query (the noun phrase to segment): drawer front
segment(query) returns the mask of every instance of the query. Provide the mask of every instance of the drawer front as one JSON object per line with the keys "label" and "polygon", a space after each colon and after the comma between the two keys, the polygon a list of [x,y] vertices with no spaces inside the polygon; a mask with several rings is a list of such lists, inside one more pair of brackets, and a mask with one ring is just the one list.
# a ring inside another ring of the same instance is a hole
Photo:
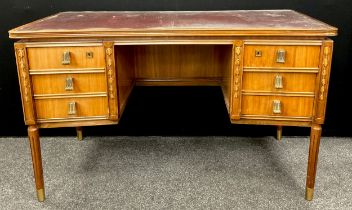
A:
{"label": "drawer front", "polygon": [[243,75],[242,91],[254,91],[277,92],[308,92],[314,94],[315,88],[315,84],[317,75],[313,73],[277,73],[255,72],[244,72]]}
{"label": "drawer front", "polygon": [[[109,111],[108,110],[108,102],[107,97],[91,97],[87,98],[71,98],[49,99],[36,99],[35,101],[37,120],[47,119],[65,119],[81,117],[87,117],[108,116]],[[73,105],[71,104],[76,103]]]}
{"label": "drawer front", "polygon": [[60,69],[64,69],[87,68],[105,68],[104,48],[101,46],[89,46],[87,47],[31,47],[27,48],[28,59],[29,65],[30,70],[37,70]]}
{"label": "drawer front", "polygon": [[246,45],[244,52],[244,68],[249,67],[276,67],[309,68],[319,68],[320,46],[299,46],[277,45],[272,46],[260,45]]}
{"label": "drawer front", "polygon": [[[282,96],[259,96],[243,95],[242,102],[242,115],[252,115],[271,116],[294,117],[311,117],[313,110],[314,97],[304,97]],[[279,102],[280,105],[278,105],[274,102]]]}
{"label": "drawer front", "polygon": [[102,92],[106,93],[107,89],[107,84],[105,73],[98,73],[94,74],[57,74],[35,75],[32,76],[32,81],[34,96],[38,95],[49,94],[64,94],[85,93],[93,93],[97,92],[102,93]]}

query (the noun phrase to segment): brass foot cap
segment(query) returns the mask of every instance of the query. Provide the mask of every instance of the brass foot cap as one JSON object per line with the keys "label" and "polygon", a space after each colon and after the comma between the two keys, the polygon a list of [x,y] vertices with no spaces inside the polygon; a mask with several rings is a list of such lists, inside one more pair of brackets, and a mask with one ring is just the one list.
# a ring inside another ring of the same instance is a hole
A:
{"label": "brass foot cap", "polygon": [[82,135],[78,135],[77,138],[78,141],[82,141],[83,139]]}
{"label": "brass foot cap", "polygon": [[37,189],[37,194],[38,200],[39,202],[43,202],[45,199],[45,194],[44,189],[39,189],[38,191]]}
{"label": "brass foot cap", "polygon": [[283,127],[279,126],[277,128],[277,140],[280,141],[281,141],[282,137],[282,128]]}
{"label": "brass foot cap", "polygon": [[81,127],[77,127],[76,129],[77,133],[77,140],[82,141],[83,139],[83,131]]}
{"label": "brass foot cap", "polygon": [[312,188],[306,188],[306,200],[310,201],[313,200],[314,189]]}

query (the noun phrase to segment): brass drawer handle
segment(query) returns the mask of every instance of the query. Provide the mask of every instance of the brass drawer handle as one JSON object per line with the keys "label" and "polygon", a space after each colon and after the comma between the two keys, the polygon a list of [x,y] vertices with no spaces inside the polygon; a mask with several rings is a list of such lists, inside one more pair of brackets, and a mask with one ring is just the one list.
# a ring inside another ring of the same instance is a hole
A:
{"label": "brass drawer handle", "polygon": [[76,102],[69,102],[68,105],[68,115],[75,115],[77,113],[76,108]]}
{"label": "brass drawer handle", "polygon": [[273,100],[273,113],[276,114],[281,114],[282,113],[281,108],[281,101],[279,100]]}
{"label": "brass drawer handle", "polygon": [[274,85],[276,89],[282,89],[283,87],[283,77],[280,75],[276,75],[275,78],[275,83],[274,81],[275,84]]}
{"label": "brass drawer handle", "polygon": [[62,60],[62,64],[65,65],[70,65],[71,59],[70,52],[69,51],[65,51],[63,54]]}
{"label": "brass drawer handle", "polygon": [[70,76],[69,75],[66,79],[65,89],[66,91],[70,91],[73,90],[73,86],[74,88],[73,83],[73,78]]}
{"label": "brass drawer handle", "polygon": [[279,63],[285,63],[286,51],[283,49],[279,49],[277,52],[277,57],[276,62]]}

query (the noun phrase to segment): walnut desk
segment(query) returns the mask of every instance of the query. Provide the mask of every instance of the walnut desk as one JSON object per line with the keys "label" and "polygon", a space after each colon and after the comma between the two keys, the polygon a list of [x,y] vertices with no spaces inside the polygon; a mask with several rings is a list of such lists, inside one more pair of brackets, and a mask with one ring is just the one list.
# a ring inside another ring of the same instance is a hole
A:
{"label": "walnut desk", "polygon": [[15,44],[15,50],[25,123],[28,127],[36,188],[39,201],[43,201],[45,197],[39,136],[38,128],[77,127],[78,138],[82,138],[82,126],[117,124],[122,114],[131,91],[135,85],[179,86],[196,85],[221,85],[229,116],[233,124],[256,124],[277,126],[277,137],[281,138],[282,126],[303,126],[311,128],[306,187],[306,200],[312,200],[313,195],[321,129],[325,116],[333,43],[328,37],[337,35],[337,29],[324,23],[292,10],[252,10],[254,11],[160,12],[63,12],[19,27],[9,31],[10,38],[19,39]]}

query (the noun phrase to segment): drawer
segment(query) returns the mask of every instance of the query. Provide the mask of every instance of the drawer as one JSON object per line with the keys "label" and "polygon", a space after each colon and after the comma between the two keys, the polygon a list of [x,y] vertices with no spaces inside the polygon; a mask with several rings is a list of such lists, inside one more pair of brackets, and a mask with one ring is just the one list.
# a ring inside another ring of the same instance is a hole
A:
{"label": "drawer", "polygon": [[[243,95],[242,100],[242,115],[250,115],[281,116],[286,117],[284,116],[291,117],[311,117],[313,110],[314,97],[306,97],[284,96],[261,96]],[[280,108],[275,107],[274,101],[280,102],[279,103]],[[276,111],[280,110],[280,113],[275,113],[274,110]]]}
{"label": "drawer", "polygon": [[262,45],[246,45],[244,51],[244,67],[278,67],[315,68],[319,68],[320,52],[321,46],[299,46],[277,45],[270,46]]}
{"label": "drawer", "polygon": [[97,73],[95,74],[55,74],[35,75],[31,76],[33,88],[34,96],[38,95],[47,94],[63,94],[82,93],[107,92],[107,84],[105,73]]}
{"label": "drawer", "polygon": [[[105,66],[104,48],[101,46],[90,46],[86,47],[31,47],[27,48],[27,52],[29,65],[30,70],[37,70],[60,69],[64,69],[87,68],[104,68]],[[64,58],[65,52],[69,52],[68,58],[67,55],[65,60]],[[66,63],[63,61],[66,60]]]}
{"label": "drawer", "polygon": [[245,72],[243,74],[242,89],[245,91],[255,91],[286,92],[307,92],[314,93],[315,89],[315,84],[317,75],[313,73],[277,73],[255,72]]}
{"label": "drawer", "polygon": [[[42,119],[55,119],[53,118],[62,119],[84,117],[108,116],[109,111],[108,110],[108,101],[107,97],[89,97],[85,98],[71,98],[49,99],[36,99],[35,102],[36,111],[37,119],[41,120]],[[70,103],[76,103],[70,106]]]}

